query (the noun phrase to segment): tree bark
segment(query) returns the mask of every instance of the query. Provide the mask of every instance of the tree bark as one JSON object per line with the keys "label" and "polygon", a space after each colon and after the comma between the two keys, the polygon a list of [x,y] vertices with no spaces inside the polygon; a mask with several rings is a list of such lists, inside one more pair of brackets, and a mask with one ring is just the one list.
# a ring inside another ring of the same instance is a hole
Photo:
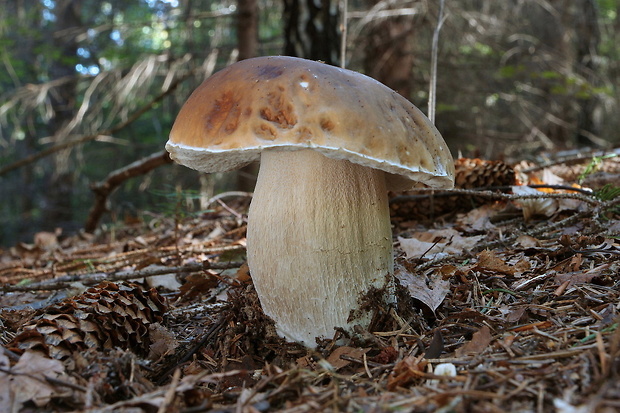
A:
{"label": "tree bark", "polygon": [[[585,80],[593,86],[596,81],[596,75],[595,58],[598,53],[600,38],[600,29],[598,25],[598,15],[597,6],[594,0],[582,0],[580,6],[580,12],[575,13],[576,23],[576,31],[575,35],[576,43],[576,61],[575,59],[576,70],[584,76]],[[595,135],[599,135],[599,128],[594,119],[594,111],[598,103],[595,95],[590,95],[579,100],[579,113],[577,123],[577,144],[581,146],[589,146],[598,143],[591,140],[590,136]]]}
{"label": "tree bark", "polygon": [[[369,31],[365,39],[365,50],[364,67],[366,74],[378,80],[407,98],[411,98],[413,82],[412,74],[414,62],[414,43],[415,37],[414,16],[398,16],[371,23]],[[379,1],[372,0],[367,3],[369,8],[375,6]]]}
{"label": "tree bark", "polygon": [[238,60],[243,60],[257,56],[258,46],[258,4],[257,0],[238,0],[237,7],[237,11],[238,15],[237,20],[237,39],[239,55],[238,56]]}
{"label": "tree bark", "polygon": [[332,65],[340,65],[340,46],[341,42],[340,27],[340,15],[338,5],[338,0],[284,0],[284,11],[283,16],[285,23],[285,55],[315,60],[319,60]]}
{"label": "tree bark", "polygon": [[[259,12],[257,0],[238,0],[237,5],[237,45],[239,53],[238,58],[239,61],[258,56],[258,22]],[[258,163],[252,163],[240,169],[236,174],[236,183],[237,189],[247,192],[252,192],[256,183],[256,177],[258,173]]]}
{"label": "tree bark", "polygon": [[[62,0],[56,2],[54,10],[56,19],[55,30],[53,34],[53,46],[59,53],[59,57],[52,62],[49,71],[51,79],[68,79],[55,88],[50,94],[53,115],[48,125],[50,134],[54,136],[54,142],[59,143],[68,139],[65,127],[73,118],[75,111],[76,89],[77,79],[75,71],[75,60],[78,47],[76,37],[82,29],[81,14],[81,2],[77,0]],[[44,213],[44,221],[47,226],[54,227],[72,222],[72,206],[74,175],[70,163],[70,150],[65,150],[53,156],[53,173],[50,177],[47,192],[48,196]]]}

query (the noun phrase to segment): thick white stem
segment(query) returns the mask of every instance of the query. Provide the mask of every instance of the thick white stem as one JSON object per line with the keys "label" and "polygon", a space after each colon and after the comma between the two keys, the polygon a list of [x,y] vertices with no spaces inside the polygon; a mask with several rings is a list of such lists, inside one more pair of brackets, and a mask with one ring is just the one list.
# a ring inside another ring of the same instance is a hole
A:
{"label": "thick white stem", "polygon": [[360,300],[371,287],[384,288],[393,273],[393,262],[390,221],[384,172],[361,166],[347,161],[330,159],[313,150],[283,151],[270,149],[263,152],[258,180],[249,213],[247,236],[248,259],[251,275],[265,313],[275,321],[278,332],[285,338],[312,347],[316,346],[315,337],[333,338],[335,326],[351,331],[357,323],[367,328],[371,314],[362,312],[349,320],[352,309],[360,313]]}

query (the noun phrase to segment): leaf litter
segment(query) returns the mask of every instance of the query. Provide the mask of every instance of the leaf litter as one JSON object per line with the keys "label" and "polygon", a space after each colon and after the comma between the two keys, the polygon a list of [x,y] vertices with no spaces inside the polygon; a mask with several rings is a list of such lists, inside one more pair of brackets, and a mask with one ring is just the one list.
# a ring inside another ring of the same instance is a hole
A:
{"label": "leaf litter", "polygon": [[[92,236],[62,236],[59,232],[38,235],[32,244],[23,243],[0,252],[1,308],[0,411],[215,411],[222,412],[393,411],[427,412],[508,411],[608,412],[620,410],[620,334],[618,312],[620,289],[619,199],[561,198],[562,191],[549,191],[557,208],[525,212],[523,200],[500,193],[462,193],[457,191],[448,197],[466,196],[474,208],[424,217],[420,212],[403,218],[394,214],[399,306],[381,315],[371,329],[348,341],[338,332],[314,351],[280,340],[272,323],[262,312],[244,261],[246,198],[231,201],[197,217],[158,217]],[[136,343],[80,347],[83,335],[57,335],[71,330],[93,328],[78,314],[63,310],[84,302],[89,287],[99,295],[99,312],[108,311],[128,328],[136,330],[125,340],[141,340],[142,354],[132,351]],[[102,281],[138,285],[145,291],[156,290],[168,304],[162,320],[151,322],[146,308],[122,295],[108,294]],[[60,345],[66,339],[78,350],[70,360],[46,357],[37,344],[30,350],[8,351],[19,343],[44,343],[48,348]],[[40,325],[43,339],[20,336],[25,325]],[[529,173],[516,171],[522,180]],[[51,307],[59,314],[50,318]]]}

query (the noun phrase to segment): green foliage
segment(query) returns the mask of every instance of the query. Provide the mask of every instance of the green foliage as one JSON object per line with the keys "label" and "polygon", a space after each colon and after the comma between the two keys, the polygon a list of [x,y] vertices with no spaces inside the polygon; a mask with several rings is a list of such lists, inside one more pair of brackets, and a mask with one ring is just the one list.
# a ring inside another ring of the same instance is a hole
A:
{"label": "green foliage", "polygon": [[[613,201],[620,198],[620,187],[611,184],[607,184],[595,192],[594,196],[601,201],[606,202]],[[605,215],[611,219],[612,216],[616,216],[620,215],[620,204],[616,201],[605,211]]]}
{"label": "green foliage", "polygon": [[620,196],[620,187],[611,184],[607,184],[593,194],[596,198],[604,202],[613,200]]}
{"label": "green foliage", "polygon": [[613,89],[609,86],[597,86],[583,78],[574,74],[566,75],[558,71],[548,70],[530,70],[524,65],[506,65],[499,68],[496,74],[496,78],[501,79],[512,79],[524,82],[548,89],[551,94],[555,95],[571,97],[578,99],[590,99],[599,96],[613,96]]}
{"label": "green foliage", "polygon": [[578,180],[579,184],[583,182],[587,176],[597,171],[602,164],[603,160],[612,158],[618,156],[614,153],[601,156],[594,156],[583,172],[579,175]]}

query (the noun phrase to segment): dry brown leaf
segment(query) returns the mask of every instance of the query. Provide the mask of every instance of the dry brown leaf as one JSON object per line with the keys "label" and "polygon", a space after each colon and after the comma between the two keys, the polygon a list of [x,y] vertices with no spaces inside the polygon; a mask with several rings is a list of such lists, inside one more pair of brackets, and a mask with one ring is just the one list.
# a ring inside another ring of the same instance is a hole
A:
{"label": "dry brown leaf", "polygon": [[440,258],[449,255],[461,254],[465,250],[472,249],[484,236],[479,236],[463,237],[455,229],[444,229],[440,230],[433,230],[423,233],[414,233],[412,238],[406,238],[398,237],[400,244],[408,259],[424,257],[430,259]]}
{"label": "dry brown leaf", "polygon": [[450,290],[450,281],[444,280],[440,273],[433,274],[428,281],[424,276],[412,274],[402,267],[398,266],[395,271],[395,276],[402,286],[406,288],[412,297],[422,302],[426,305],[434,312],[443,301]]}
{"label": "dry brown leaf", "polygon": [[492,339],[491,333],[489,327],[485,325],[480,330],[473,334],[472,339],[461,347],[457,349],[455,353],[457,357],[464,356],[468,354],[479,354],[483,352],[489,345]]}
{"label": "dry brown leaf", "polygon": [[417,379],[424,377],[424,373],[428,364],[428,362],[420,357],[416,357],[408,356],[396,364],[387,381],[387,386],[388,390],[393,390],[399,387],[404,387],[410,384]]}
{"label": "dry brown leaf", "polygon": [[180,296],[188,300],[210,291],[217,286],[218,282],[217,274],[207,270],[199,274],[192,274],[187,277],[184,284],[180,288]]}
{"label": "dry brown leaf", "polygon": [[524,248],[533,248],[540,247],[540,241],[537,239],[531,236],[523,234],[524,235],[521,235],[515,240],[517,244]]}
{"label": "dry brown leaf", "polygon": [[[146,276],[145,281],[148,286],[152,288],[163,288],[169,291],[176,291],[180,289],[181,285],[178,281],[176,275],[177,274],[172,273],[155,276],[147,277]],[[155,270],[156,269],[162,269],[166,267],[158,265],[151,265],[146,268]]]}
{"label": "dry brown leaf", "polygon": [[62,362],[45,357],[35,352],[26,351],[15,366],[10,369],[8,358],[0,351],[0,366],[3,370],[7,370],[11,372],[0,371],[0,411],[7,412],[20,411],[23,404],[30,401],[39,407],[46,405],[52,397],[67,393],[65,388],[57,388],[46,379],[52,379],[70,381],[69,377],[65,374]]}
{"label": "dry brown leaf", "polygon": [[380,353],[376,356],[371,359],[375,362],[382,364],[386,364],[394,362],[398,357],[398,352],[393,346],[389,346],[381,349]]}
{"label": "dry brown leaf", "polygon": [[486,204],[480,207],[474,209],[469,212],[461,218],[459,220],[460,225],[469,229],[476,231],[487,231],[497,227],[491,222],[490,218],[497,213],[495,206]]}
{"label": "dry brown leaf", "polygon": [[587,204],[581,200],[568,198],[557,199],[557,207],[558,205],[557,212],[568,211],[582,211],[587,208]]}
{"label": "dry brown leaf", "polygon": [[433,337],[427,349],[426,349],[424,357],[428,359],[435,359],[440,357],[444,350],[444,341],[443,336],[440,329],[436,329],[433,334]]}
{"label": "dry brown leaf", "polygon": [[178,348],[179,344],[171,331],[159,323],[154,323],[148,326],[151,339],[150,351],[147,359],[154,360],[159,359],[173,353],[176,348]]}
{"label": "dry brown leaf", "polygon": [[34,242],[35,246],[44,250],[50,251],[59,248],[59,244],[58,237],[62,232],[62,228],[56,228],[56,232],[44,232],[46,231],[37,232],[34,236]]}
{"label": "dry brown leaf", "polygon": [[527,305],[519,305],[517,306],[513,306],[509,307],[508,311],[505,317],[506,322],[511,323],[516,323],[522,318],[526,311],[528,307]]}
{"label": "dry brown leaf", "polygon": [[341,358],[341,356],[348,356],[352,358],[358,359],[362,359],[364,355],[371,349],[367,348],[355,348],[346,346],[342,346],[335,349],[326,359],[335,370],[338,370],[350,364],[351,362],[347,360]]}
{"label": "dry brown leaf", "polygon": [[560,285],[568,281],[566,288],[568,288],[576,284],[585,283],[589,283],[594,278],[601,274],[602,270],[608,268],[610,264],[604,264],[599,266],[588,271],[578,271],[566,273],[558,274],[555,275],[554,280],[557,285]]}
{"label": "dry brown leaf", "polygon": [[514,267],[507,265],[504,260],[499,257],[492,251],[488,250],[485,250],[478,254],[478,261],[475,267],[482,270],[485,270],[502,273],[503,274],[514,275],[516,271]]}

